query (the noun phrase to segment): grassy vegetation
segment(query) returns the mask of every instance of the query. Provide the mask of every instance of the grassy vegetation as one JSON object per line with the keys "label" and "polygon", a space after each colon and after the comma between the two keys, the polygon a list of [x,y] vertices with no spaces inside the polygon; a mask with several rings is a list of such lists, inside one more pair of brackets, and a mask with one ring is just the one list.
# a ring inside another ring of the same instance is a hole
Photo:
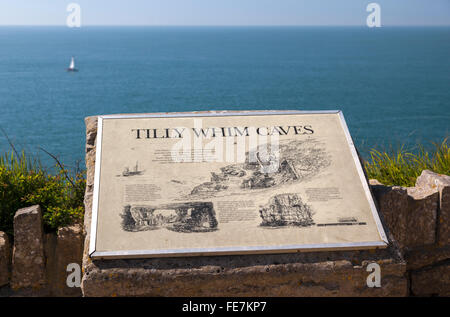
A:
{"label": "grassy vegetation", "polygon": [[82,221],[84,213],[84,208],[83,203],[85,187],[85,176],[83,172],[71,173],[60,164],[56,165],[56,172],[52,173],[45,171],[37,160],[28,157],[23,153],[19,155],[12,152],[0,157],[0,230],[13,236],[13,218],[15,213],[18,209],[36,204],[41,206],[43,213],[44,226],[46,231],[53,231],[61,227],[78,221]]}
{"label": "grassy vegetation", "polygon": [[389,152],[381,152],[374,149],[370,154],[370,159],[363,164],[369,179],[376,179],[386,185],[414,186],[416,180],[423,170],[427,169],[436,173],[450,175],[450,149],[447,137],[442,143],[438,144],[433,143],[435,149],[430,152],[426,151],[423,145],[418,146],[418,151],[412,152],[401,148],[397,150]]}

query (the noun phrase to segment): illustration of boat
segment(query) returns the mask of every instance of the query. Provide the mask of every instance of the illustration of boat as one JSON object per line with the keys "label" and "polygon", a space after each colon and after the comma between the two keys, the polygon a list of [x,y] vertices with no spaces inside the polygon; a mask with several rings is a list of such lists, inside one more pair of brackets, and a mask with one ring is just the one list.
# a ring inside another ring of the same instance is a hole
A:
{"label": "illustration of boat", "polygon": [[75,61],[73,56],[71,59],[71,61],[69,67],[68,69],[67,67],[67,71],[70,72],[75,72],[79,71],[75,68]]}
{"label": "illustration of boat", "polygon": [[136,162],[136,164],[134,168],[134,170],[130,170],[127,166],[122,173],[122,176],[129,177],[127,176],[141,175],[143,171],[140,171],[138,168],[138,162]]}

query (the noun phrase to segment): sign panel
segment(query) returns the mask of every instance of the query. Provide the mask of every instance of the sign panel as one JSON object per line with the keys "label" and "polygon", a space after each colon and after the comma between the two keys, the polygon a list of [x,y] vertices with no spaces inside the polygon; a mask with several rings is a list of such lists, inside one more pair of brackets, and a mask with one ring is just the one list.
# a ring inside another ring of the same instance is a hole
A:
{"label": "sign panel", "polygon": [[280,253],[317,250],[358,249],[387,247],[387,240],[343,116],[340,111],[305,112],[301,111],[223,112],[100,116],[98,123],[97,146],[90,251],[91,258],[115,258],[210,255],[253,253]]}

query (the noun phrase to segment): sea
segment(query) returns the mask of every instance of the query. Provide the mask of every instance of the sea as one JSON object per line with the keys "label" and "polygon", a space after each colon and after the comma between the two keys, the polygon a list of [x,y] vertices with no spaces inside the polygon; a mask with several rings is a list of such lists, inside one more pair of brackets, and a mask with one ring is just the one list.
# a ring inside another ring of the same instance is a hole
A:
{"label": "sea", "polygon": [[[56,163],[47,151],[69,167],[84,166],[85,129],[84,118],[90,115],[208,110],[342,110],[356,146],[363,157],[368,158],[373,147],[382,150],[401,147],[414,151],[419,143],[431,147],[449,135],[450,119],[450,27],[174,27],[20,27],[6,26],[0,29],[0,155],[15,149],[40,159],[43,165],[50,167]],[[73,55],[78,72],[66,72]]]}

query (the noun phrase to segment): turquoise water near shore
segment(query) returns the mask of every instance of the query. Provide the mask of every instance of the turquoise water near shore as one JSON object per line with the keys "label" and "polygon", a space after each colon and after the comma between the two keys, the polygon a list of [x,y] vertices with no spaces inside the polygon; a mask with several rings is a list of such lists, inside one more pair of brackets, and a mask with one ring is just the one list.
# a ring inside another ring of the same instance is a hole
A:
{"label": "turquoise water near shore", "polygon": [[[60,27],[0,27],[0,124],[18,149],[41,156],[44,165],[53,165],[52,159],[38,149],[39,146],[56,155],[69,166],[74,166],[76,161],[83,161],[85,136],[83,117],[100,114],[206,110],[239,110],[280,109],[316,110],[339,109],[343,111],[356,145],[364,157],[372,147],[383,148],[388,145],[438,142],[449,135],[450,109],[450,27],[387,27],[377,28],[355,27],[83,27],[79,29]],[[71,56],[76,58],[77,73],[66,72]],[[0,153],[10,149],[7,139],[0,135]]]}

